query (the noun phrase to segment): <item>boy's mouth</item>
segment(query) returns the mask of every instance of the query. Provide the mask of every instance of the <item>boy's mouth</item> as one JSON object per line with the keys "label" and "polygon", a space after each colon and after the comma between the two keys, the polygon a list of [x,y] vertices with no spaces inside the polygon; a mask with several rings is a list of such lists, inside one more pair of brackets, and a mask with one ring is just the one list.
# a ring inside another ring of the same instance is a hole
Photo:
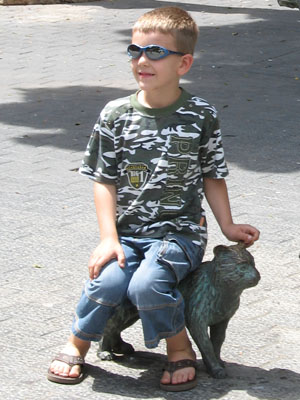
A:
{"label": "boy's mouth", "polygon": [[154,76],[154,74],[146,72],[140,71],[139,73],[138,71],[138,75],[142,78],[145,78]]}

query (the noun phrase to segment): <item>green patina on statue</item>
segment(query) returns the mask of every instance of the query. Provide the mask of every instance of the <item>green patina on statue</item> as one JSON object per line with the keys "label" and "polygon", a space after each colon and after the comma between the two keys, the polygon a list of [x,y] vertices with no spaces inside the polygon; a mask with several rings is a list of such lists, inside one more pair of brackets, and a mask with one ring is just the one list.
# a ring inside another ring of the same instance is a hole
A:
{"label": "green patina on statue", "polygon": [[[238,309],[240,301],[240,296],[244,289],[257,285],[261,277],[255,266],[254,259],[242,244],[227,246],[218,246],[214,248],[214,257],[212,261],[202,263],[200,267],[183,280],[178,287],[184,298],[186,325],[193,339],[200,351],[205,365],[209,374],[215,378],[222,378],[227,377],[224,364],[220,357],[221,347],[225,339],[226,329],[230,319]],[[103,338],[100,344],[99,353],[100,358],[108,360],[113,358],[113,353],[122,354],[130,354],[134,352],[132,345],[122,341],[120,333],[139,319],[137,309],[128,301],[126,301],[118,307],[115,313],[108,323],[104,332]]]}
{"label": "green patina on statue", "polygon": [[278,4],[281,6],[283,6],[291,8],[299,8],[300,10],[300,0],[278,0]]}

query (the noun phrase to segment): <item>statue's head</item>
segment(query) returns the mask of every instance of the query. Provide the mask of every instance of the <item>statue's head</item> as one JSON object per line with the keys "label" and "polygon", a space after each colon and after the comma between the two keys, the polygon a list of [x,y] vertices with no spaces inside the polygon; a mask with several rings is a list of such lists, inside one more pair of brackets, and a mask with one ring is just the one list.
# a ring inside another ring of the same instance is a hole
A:
{"label": "statue's head", "polygon": [[214,260],[216,263],[215,278],[215,282],[217,286],[231,287],[234,291],[241,291],[247,288],[257,285],[260,279],[260,275],[255,266],[254,258],[245,247],[243,244],[239,243],[239,244],[228,246],[219,245],[214,248],[214,252],[215,256]]}

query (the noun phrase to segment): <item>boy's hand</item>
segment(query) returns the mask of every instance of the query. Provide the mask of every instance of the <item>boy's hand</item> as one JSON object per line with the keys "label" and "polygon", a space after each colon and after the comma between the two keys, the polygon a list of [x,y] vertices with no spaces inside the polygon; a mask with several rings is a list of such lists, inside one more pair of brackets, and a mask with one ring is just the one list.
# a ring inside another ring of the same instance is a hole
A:
{"label": "boy's hand", "polygon": [[228,225],[223,231],[224,235],[226,236],[228,240],[236,242],[242,241],[245,245],[245,247],[249,247],[250,246],[257,240],[258,240],[260,234],[259,230],[252,226],[247,224],[233,224],[235,223]]}
{"label": "boy's hand", "polygon": [[108,263],[111,259],[117,259],[120,267],[123,268],[125,267],[125,257],[123,249],[121,245],[118,240],[108,238],[101,241],[101,242],[96,248],[93,252],[89,260],[88,269],[89,267],[89,276],[91,280],[97,278],[99,274],[102,267]]}

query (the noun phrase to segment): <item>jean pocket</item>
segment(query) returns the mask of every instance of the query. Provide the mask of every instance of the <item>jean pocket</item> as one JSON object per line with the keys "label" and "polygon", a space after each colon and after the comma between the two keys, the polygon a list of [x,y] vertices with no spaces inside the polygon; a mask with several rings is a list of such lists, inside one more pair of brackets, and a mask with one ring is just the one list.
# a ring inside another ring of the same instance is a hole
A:
{"label": "jean pocket", "polygon": [[170,242],[175,242],[182,249],[190,263],[191,267],[191,271],[199,267],[202,261],[204,254],[204,249],[200,246],[193,243],[192,240],[186,238],[178,235],[172,235],[167,235],[164,239]]}
{"label": "jean pocket", "polygon": [[176,278],[177,284],[191,271],[192,266],[188,257],[186,253],[179,244],[175,241],[163,240],[163,242],[158,253],[157,262],[162,265],[166,266],[174,273]]}

